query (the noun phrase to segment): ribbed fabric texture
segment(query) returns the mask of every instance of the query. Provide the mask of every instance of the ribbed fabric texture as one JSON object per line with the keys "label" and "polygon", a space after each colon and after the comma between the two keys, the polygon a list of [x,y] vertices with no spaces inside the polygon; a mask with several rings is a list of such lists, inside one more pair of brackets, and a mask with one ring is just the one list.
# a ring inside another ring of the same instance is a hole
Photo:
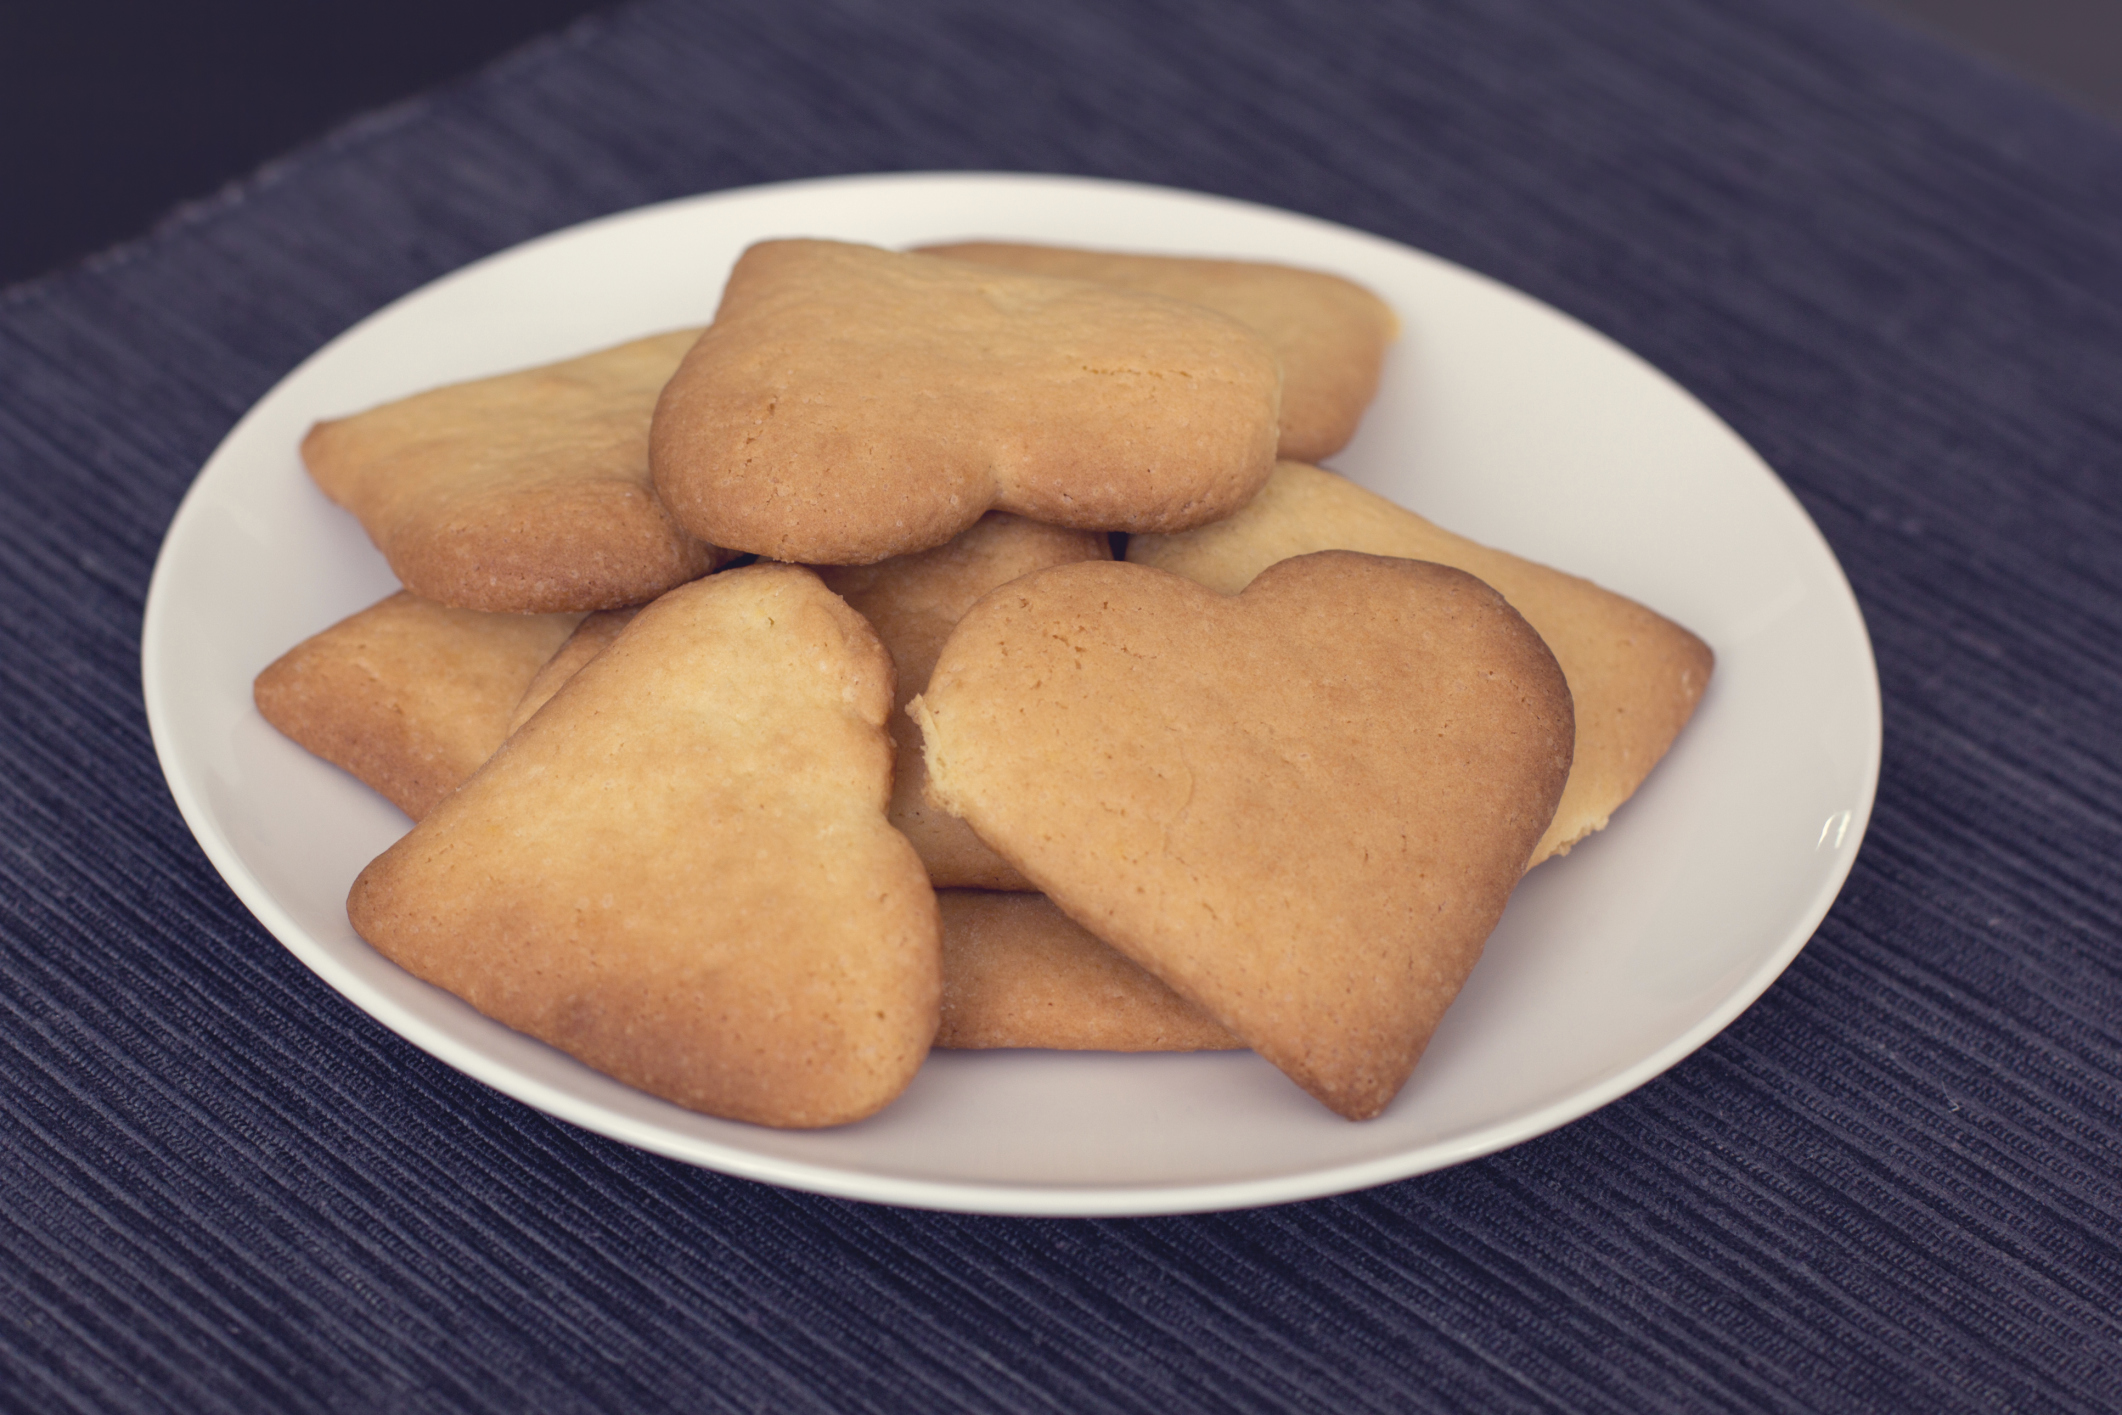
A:
{"label": "ribbed fabric texture", "polygon": [[[2116,1410],[2122,1403],[2122,135],[1829,0],[1407,0],[1390,6],[1272,0],[1086,0],[1022,9],[966,0],[798,0],[774,6],[651,0],[527,50],[464,85],[376,115],[88,267],[0,298],[0,1408],[25,1411],[1317,1411]],[[207,867],[164,791],[139,704],[138,629],[151,562],[180,494],[232,421],[304,354],[378,305],[472,258],[583,218],[674,195],[814,174],[927,168],[1063,171],[1193,187],[1314,213],[1440,253],[1550,300],[1643,354],[1727,418],[1794,487],[1846,565],[1873,632],[1885,690],[1886,760],[1876,820],[1843,898],[1787,976],[1729,1030],[1665,1077],[1572,1127],[1476,1164],[1351,1196],[1262,1211],[1137,1221],[1025,1221],[904,1212],[774,1190],[650,1157],[556,1123],[457,1075],[366,1020],[265,935]]]}

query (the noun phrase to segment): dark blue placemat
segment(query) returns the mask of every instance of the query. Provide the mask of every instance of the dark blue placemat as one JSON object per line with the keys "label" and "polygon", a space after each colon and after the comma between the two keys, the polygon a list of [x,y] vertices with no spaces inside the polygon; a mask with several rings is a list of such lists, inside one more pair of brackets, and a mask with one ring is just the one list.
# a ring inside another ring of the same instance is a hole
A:
{"label": "dark blue placemat", "polygon": [[[2122,444],[2122,135],[1828,0],[1327,4],[1103,0],[1026,11],[958,0],[806,0],[777,8],[653,0],[528,51],[465,86],[380,114],[90,268],[0,297],[0,1406],[22,1410],[2103,1410],[2122,1402]],[[1789,974],[1731,1029],[1663,1079],[1568,1129],[1477,1164],[1347,1197],[1257,1212],[1137,1221],[998,1220],[897,1211],[782,1192],[655,1159],[553,1122],[458,1076],[375,1026],[312,978],[237,906],[195,848],[161,785],[138,700],[138,623],[152,558],[178,497],[230,423],[306,352],[372,308],[469,259],[580,218],[694,191],[828,173],[929,167],[1070,171],[1200,188],[1310,212],[1429,249],[1530,290],[1639,350],[1724,415],[1792,484],[1845,562],[1876,637],[1888,743],[1875,824],[1844,897]]]}

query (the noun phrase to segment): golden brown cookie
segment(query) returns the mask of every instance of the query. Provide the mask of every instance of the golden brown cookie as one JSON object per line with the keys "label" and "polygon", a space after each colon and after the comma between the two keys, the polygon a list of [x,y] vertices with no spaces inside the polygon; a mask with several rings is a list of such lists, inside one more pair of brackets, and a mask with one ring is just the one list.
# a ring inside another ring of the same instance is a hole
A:
{"label": "golden brown cookie", "polygon": [[1343,549],[1443,563],[1467,571],[1500,591],[1548,643],[1571,686],[1576,726],[1574,764],[1561,804],[1529,864],[1537,864],[1603,827],[1661,759],[1692,714],[1710,678],[1715,656],[1697,636],[1643,606],[1585,580],[1457,536],[1329,471],[1285,461],[1255,502],[1224,522],[1181,535],[1136,537],[1127,547],[1128,560],[1169,570],[1225,593],[1237,593],[1264,568],[1283,559],[1325,549]]}
{"label": "golden brown cookie", "polygon": [[1073,922],[1043,895],[951,889],[938,892],[943,931],[942,1020],[935,1046],[956,1049],[1025,1048],[1135,1052],[1229,1049],[1243,1046],[1228,1031],[1153,976]]}
{"label": "golden brown cookie", "polygon": [[1259,335],[1225,315],[1162,297],[835,242],[802,240],[757,244],[735,264],[715,320],[663,391],[651,439],[656,487],[678,521],[701,539],[785,561],[859,565],[944,544],[992,508],[1075,528],[1171,531],[1218,518],[1249,500],[1272,468],[1279,375],[1273,353]]}
{"label": "golden brown cookie", "polygon": [[1502,597],[1464,572],[1421,562],[1329,551],[1276,564],[1234,597],[1141,565],[1091,563],[1041,571],[988,595],[959,622],[913,712],[922,726],[933,794],[1082,925],[1157,975],[1340,1114],[1365,1119],[1382,1111],[1408,1075],[1475,960],[1552,814],[1568,772],[1572,732],[1569,692],[1548,648]]}
{"label": "golden brown cookie", "polygon": [[708,1114],[791,1128],[833,1125],[867,1116],[895,1097],[918,1068],[938,1025],[939,937],[935,897],[913,848],[885,821],[893,750],[883,726],[893,694],[891,662],[867,624],[805,569],[772,564],[718,574],[663,595],[574,677],[465,786],[359,876],[347,905],[355,929],[388,957],[507,1025],[542,1039],[633,1086]]}
{"label": "golden brown cookie", "polygon": [[925,686],[942,645],[961,616],[988,591],[1031,572],[1064,563],[1110,559],[1109,542],[1103,534],[1050,526],[1003,513],[990,513],[944,546],[866,566],[818,568],[822,579],[870,621],[894,659],[899,696],[890,726],[899,751],[890,814],[892,823],[912,840],[936,885],[1011,890],[1031,889],[1017,872],[985,846],[964,822],[932,806],[926,798],[927,774],[917,727],[902,709]]}
{"label": "golden brown cookie", "polygon": [[264,670],[254,682],[254,701],[265,719],[304,748],[350,772],[417,820],[477,770],[509,734],[511,711],[532,678],[573,630],[579,614],[515,615],[451,609],[402,591],[299,644]]}
{"label": "golden brown cookie", "polygon": [[1257,330],[1275,351],[1283,370],[1279,456],[1313,462],[1339,451],[1351,439],[1378,386],[1386,351],[1397,335],[1400,324],[1390,306],[1359,284],[1327,273],[1272,263],[1134,254],[1002,242],[968,242],[920,247],[921,253],[1043,275],[1086,280],[1176,298],[1219,310]]}
{"label": "golden brown cookie", "polygon": [[731,558],[683,532],[658,501],[649,482],[648,426],[658,393],[698,334],[683,329],[552,365],[441,388],[313,427],[302,444],[302,456],[319,488],[358,518],[403,584],[418,594],[453,606],[499,612],[587,611],[641,603]]}
{"label": "golden brown cookie", "polygon": [[593,658],[618,637],[639,611],[639,605],[628,608],[595,612],[584,617],[550,658],[529,681],[513,711],[507,731],[512,735]]}

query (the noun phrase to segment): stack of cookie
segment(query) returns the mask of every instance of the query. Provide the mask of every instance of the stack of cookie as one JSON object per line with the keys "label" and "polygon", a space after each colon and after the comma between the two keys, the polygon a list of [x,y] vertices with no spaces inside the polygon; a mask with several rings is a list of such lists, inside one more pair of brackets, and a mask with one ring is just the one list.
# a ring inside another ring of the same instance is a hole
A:
{"label": "stack of cookie", "polygon": [[714,324],[412,398],[314,428],[302,450],[317,484],[360,519],[406,589],[293,649],[256,680],[258,707],[281,731],[385,793],[418,823],[354,882],[348,912],[362,937],[409,970],[628,1083],[700,1111],[776,1126],[830,1126],[874,1113],[902,1090],[932,1046],[1175,1050],[1251,1046],[1340,1115],[1376,1116],[1404,1083],[1524,871],[1604,825],[1668,748],[1707,685],[1710,651],[1683,628],[1588,582],[1459,538],[1315,466],[1354,434],[1397,324],[1380,300],[1344,279],[1286,267],[981,244],[900,253],[818,240],[756,245],[734,267]]}

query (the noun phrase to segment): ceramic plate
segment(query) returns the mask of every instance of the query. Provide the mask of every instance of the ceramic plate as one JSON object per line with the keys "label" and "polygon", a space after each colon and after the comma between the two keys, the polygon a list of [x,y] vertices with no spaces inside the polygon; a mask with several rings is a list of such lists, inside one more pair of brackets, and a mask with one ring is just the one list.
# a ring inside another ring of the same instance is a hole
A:
{"label": "ceramic plate", "polygon": [[[1833,555],[1794,498],[1744,442],[1689,395],[1625,350],[1531,298],[1416,250],[1304,217],[1197,194],[1077,179],[952,173],[831,179],[724,193],[637,210],[542,238],[455,272],[364,320],[308,359],[248,413],[208,462],[173,521],[150,589],[142,650],[147,713],[172,793],[210,860],[269,930],[348,1001],[436,1057],[538,1109],[643,1149],[766,1182],[879,1202],[1015,1214],[1142,1214],[1259,1205],[1346,1191],[1458,1163],[1553,1129],[1639,1086],[1708,1040],[1764,990],[1810,937],[1849,871],[1871,809],[1881,749],[1877,677],[1859,612]],[[1367,284],[1395,305],[1407,327],[1358,439],[1332,466],[1454,530],[1595,579],[1695,629],[1715,648],[1719,665],[1701,708],[1669,757],[1608,830],[1528,876],[1411,1081],[1379,1120],[1341,1121],[1251,1053],[1148,1056],[1019,1052],[934,1054],[902,1098],[873,1119],[828,1132],[786,1133],[695,1115],[622,1086],[398,970],[352,933],[342,906],[353,876],[408,826],[382,798],[278,736],[251,706],[252,677],[288,647],[396,588],[359,526],[312,488],[295,450],[310,423],[439,384],[561,358],[653,331],[709,320],[732,259],[754,240],[802,234],[898,246],[970,236],[1272,259],[1335,271]]]}

